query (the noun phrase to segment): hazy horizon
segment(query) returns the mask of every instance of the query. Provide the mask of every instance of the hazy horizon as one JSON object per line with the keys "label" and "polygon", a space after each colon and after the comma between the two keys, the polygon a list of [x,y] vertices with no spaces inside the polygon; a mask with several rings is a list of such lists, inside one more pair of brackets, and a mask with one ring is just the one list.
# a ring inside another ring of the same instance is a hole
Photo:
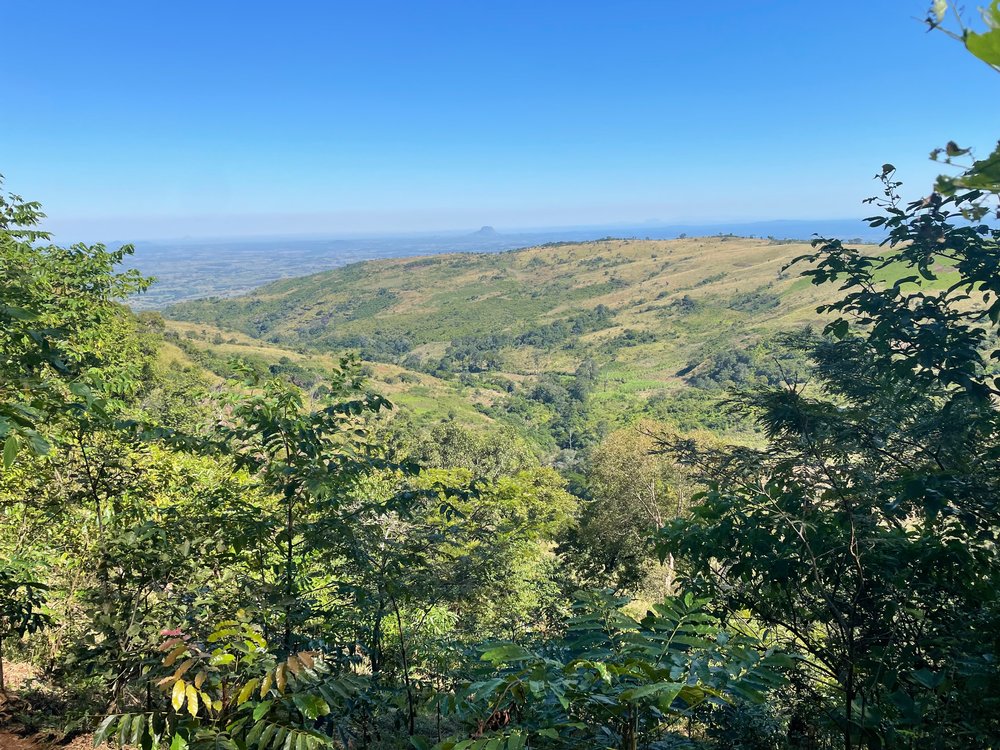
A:
{"label": "hazy horizon", "polygon": [[687,233],[692,235],[730,233],[746,236],[764,236],[777,232],[774,236],[781,239],[805,237],[817,233],[841,234],[853,229],[852,237],[882,234],[877,231],[870,231],[862,218],[832,217],[828,218],[773,218],[757,220],[724,220],[693,222],[646,221],[546,226],[507,226],[491,224],[453,228],[436,228],[417,230],[336,232],[328,231],[283,231],[255,234],[198,234],[126,235],[118,231],[116,235],[59,231],[60,222],[43,222],[42,229],[53,232],[53,239],[58,242],[87,242],[144,244],[154,246],[225,243],[267,244],[271,243],[323,241],[378,241],[454,239],[471,239],[481,235],[482,230],[492,230],[498,237],[507,238],[546,236],[556,239],[564,235],[568,238],[583,234],[604,233],[608,236],[625,237],[640,236],[644,232],[660,235]]}

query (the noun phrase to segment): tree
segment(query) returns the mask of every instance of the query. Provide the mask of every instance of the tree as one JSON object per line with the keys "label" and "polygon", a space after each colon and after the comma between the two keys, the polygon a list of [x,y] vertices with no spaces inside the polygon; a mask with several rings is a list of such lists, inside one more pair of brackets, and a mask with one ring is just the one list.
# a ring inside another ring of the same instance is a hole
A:
{"label": "tree", "polygon": [[[834,697],[828,716],[841,734],[843,747],[992,747],[1000,733],[999,607],[1000,567],[994,554],[1000,534],[1000,417],[995,403],[1000,391],[995,362],[1000,359],[1000,229],[986,223],[990,203],[1000,192],[1000,149],[956,175],[942,176],[930,196],[903,204],[892,165],[883,166],[884,197],[871,200],[883,210],[869,224],[889,229],[884,251],[876,254],[848,247],[838,240],[816,240],[813,253],[796,260],[812,265],[803,273],[817,284],[837,284],[842,296],[820,309],[836,316],[806,350],[812,361],[811,383],[794,382],[737,397],[737,404],[755,417],[769,441],[764,450],[703,451],[681,440],[668,441],[670,449],[700,467],[708,486],[689,519],[673,523],[661,535],[660,552],[684,555],[689,581],[715,593],[727,612],[746,611],[784,635],[792,649],[803,652],[814,695]],[[983,14],[990,28],[982,34],[969,30],[956,11],[957,32],[944,29],[994,69],[1000,69],[1000,4],[995,0]],[[951,142],[931,155],[952,164],[970,152]],[[943,30],[950,4],[937,0],[927,23]]]}
{"label": "tree", "polygon": [[657,566],[651,541],[656,532],[669,520],[683,515],[687,498],[692,492],[690,477],[669,457],[655,454],[656,440],[650,436],[657,428],[651,423],[644,423],[635,427],[619,430],[610,434],[588,453],[587,481],[590,498],[584,507],[579,525],[571,531],[564,546],[571,564],[588,584],[611,587],[617,591],[655,593],[662,595],[673,593],[672,566]]}
{"label": "tree", "polygon": [[722,702],[739,697],[759,702],[765,691],[781,682],[778,671],[790,664],[788,658],[771,652],[759,638],[745,632],[726,633],[706,610],[707,601],[688,596],[665,599],[637,619],[624,613],[629,600],[602,593],[581,594],[565,632],[532,648],[510,642],[493,645],[481,655],[493,668],[485,677],[462,686],[454,695],[440,697],[471,725],[471,738],[463,744],[439,743],[436,750],[459,746],[479,749],[539,747],[544,748],[601,748],[626,750],[671,746],[693,709],[713,700]]}
{"label": "tree", "polygon": [[[288,652],[302,635],[300,628],[318,615],[313,606],[315,591],[322,577],[323,559],[343,552],[342,540],[349,546],[351,522],[364,514],[366,506],[385,507],[382,499],[359,500],[353,493],[367,476],[378,471],[417,472],[415,464],[388,462],[368,440],[363,417],[391,407],[385,398],[365,390],[360,379],[353,374],[350,360],[344,360],[313,405],[300,389],[278,377],[262,382],[248,367],[241,368],[247,379],[242,390],[234,390],[226,396],[231,417],[220,424],[220,449],[232,455],[236,464],[259,478],[265,488],[277,497],[282,521],[275,529],[281,560],[272,602],[281,612],[282,644]],[[389,499],[389,504],[406,500],[397,496]]]}
{"label": "tree", "polygon": [[150,282],[134,271],[116,273],[114,269],[133,250],[130,245],[111,252],[102,245],[63,248],[46,243],[51,235],[36,228],[44,216],[38,203],[28,202],[13,194],[0,195],[0,441],[3,447],[3,467],[10,468],[22,448],[39,455],[48,452],[52,440],[62,439],[67,421],[87,412],[99,412],[106,406],[104,386],[135,375],[122,369],[129,362],[112,346],[102,347],[109,325],[122,321],[128,313],[115,301],[143,290]]}
{"label": "tree", "polygon": [[46,586],[30,579],[18,576],[15,571],[8,569],[0,569],[0,696],[5,692],[3,649],[5,640],[12,638],[21,638],[42,628],[50,623],[50,617],[44,610]]}
{"label": "tree", "polygon": [[664,529],[659,550],[686,558],[690,582],[714,593],[729,612],[748,609],[756,619],[783,632],[791,647],[809,655],[804,663],[819,691],[836,696],[829,716],[842,734],[843,747],[909,747],[912,740],[944,747],[986,747],[1000,732],[1000,673],[997,669],[1000,569],[994,550],[1000,535],[1000,418],[994,400],[1000,392],[992,363],[1000,357],[1000,229],[963,220],[982,192],[963,191],[901,204],[890,165],[881,174],[887,192],[878,202],[885,213],[869,221],[890,231],[879,254],[847,247],[838,240],[816,240],[814,252],[797,260],[816,284],[837,284],[843,296],[820,309],[836,316],[808,351],[813,363],[810,385],[795,382],[739,396],[736,402],[756,418],[769,442],[764,450],[699,451],[674,440],[671,448],[700,466],[709,487],[691,516]]}

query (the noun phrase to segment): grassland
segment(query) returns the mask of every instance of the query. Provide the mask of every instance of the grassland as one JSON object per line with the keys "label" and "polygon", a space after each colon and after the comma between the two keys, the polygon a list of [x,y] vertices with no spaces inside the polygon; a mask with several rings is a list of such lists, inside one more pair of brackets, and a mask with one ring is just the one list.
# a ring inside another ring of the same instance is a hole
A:
{"label": "grassland", "polygon": [[[160,351],[162,365],[198,368],[210,382],[219,382],[230,374],[232,360],[241,360],[262,368],[290,362],[311,378],[318,379],[340,364],[340,353],[287,348],[258,340],[241,333],[219,328],[214,325],[166,320],[167,339]],[[446,380],[388,363],[368,362],[365,366],[371,388],[389,397],[393,404],[417,418],[432,418],[453,417],[467,424],[485,424],[492,420],[481,413],[477,405],[489,405],[502,396],[499,392],[484,388],[470,389],[455,381]]]}
{"label": "grassland", "polygon": [[[282,280],[239,297],[186,302],[166,309],[172,330],[221,356],[249,355],[263,361],[292,361],[320,370],[347,350],[357,350],[369,364],[377,387],[417,415],[438,417],[450,414],[471,421],[516,416],[523,431],[557,419],[552,410],[571,420],[559,394],[530,395],[543,381],[571,387],[582,366],[588,368],[586,424],[618,424],[646,413],[696,425],[713,422],[720,389],[774,376],[767,361],[776,359],[778,333],[822,323],[815,310],[833,290],[814,287],[786,264],[810,250],[809,244],[719,236],[675,240],[613,240],[554,244],[494,254],[462,253],[370,261],[300,278]],[[547,405],[515,403],[519,395]]]}

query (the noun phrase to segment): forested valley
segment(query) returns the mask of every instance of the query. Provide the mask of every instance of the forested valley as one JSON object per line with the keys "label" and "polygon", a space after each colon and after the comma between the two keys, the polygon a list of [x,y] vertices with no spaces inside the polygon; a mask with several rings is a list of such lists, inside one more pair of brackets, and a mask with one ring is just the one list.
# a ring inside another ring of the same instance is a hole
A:
{"label": "forested valley", "polygon": [[[0,207],[0,748],[92,747],[185,750],[501,750],[578,748],[723,750],[996,748],[1000,742],[1000,210],[1000,147],[980,159],[950,141],[934,154],[943,173],[931,192],[900,181],[892,164],[882,166],[870,224],[887,232],[879,247],[819,237],[810,243],[718,237],[645,244],[637,239],[542,247],[516,253],[395,260],[279,282],[239,298],[190,301],[162,311],[133,311],[127,302],[156,282],[122,266],[133,249],[52,243],[40,204],[5,192]],[[1000,6],[993,2],[986,32],[956,31],[970,54],[1000,71]],[[675,387],[648,394],[665,359]],[[936,3],[929,23],[944,25],[946,4]]]}

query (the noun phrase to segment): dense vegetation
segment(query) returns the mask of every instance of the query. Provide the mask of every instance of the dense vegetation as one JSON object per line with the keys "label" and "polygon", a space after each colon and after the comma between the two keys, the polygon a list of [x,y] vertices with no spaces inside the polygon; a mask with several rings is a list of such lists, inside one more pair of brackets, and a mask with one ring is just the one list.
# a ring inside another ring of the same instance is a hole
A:
{"label": "dense vegetation", "polygon": [[[453,293],[421,308],[406,286],[369,278],[369,264],[267,288],[244,300],[190,303],[173,314],[213,320],[181,325],[121,304],[150,281],[121,267],[132,248],[58,247],[38,227],[41,208],[14,195],[0,196],[0,695],[6,663],[34,664],[35,677],[1,700],[0,721],[58,742],[92,730],[95,743],[140,747],[314,750],[321,748],[702,748],[992,748],[1000,741],[1000,411],[1000,211],[1000,149],[939,180],[933,194],[905,203],[892,165],[884,165],[874,224],[889,234],[879,250],[824,239],[798,251],[773,284],[700,295],[729,277],[716,268],[679,285],[647,274],[661,247],[602,243],[596,255],[573,245],[488,257],[446,257],[382,263],[413,281],[419,268],[438,267]],[[641,322],[650,310],[691,337],[671,365],[688,390],[665,393],[599,427],[602,380],[619,356],[660,343],[663,332]],[[768,335],[697,336],[719,325],[705,307],[789,322],[787,295],[805,295],[809,282],[819,288],[825,326],[775,325]],[[497,389],[461,419],[417,409],[396,410],[384,391],[453,380],[472,392]],[[993,2],[989,33],[955,32],[973,54],[1000,69],[1000,4]],[[457,302],[474,276],[483,304],[506,322],[498,328]],[[379,365],[323,351],[359,348]],[[950,142],[940,153],[950,165],[969,152]],[[572,277],[542,275],[543,266],[573,265]],[[308,302],[319,286],[332,286],[331,299]],[[942,24],[947,5],[938,2],[930,24]],[[629,307],[636,286],[650,297]]]}

